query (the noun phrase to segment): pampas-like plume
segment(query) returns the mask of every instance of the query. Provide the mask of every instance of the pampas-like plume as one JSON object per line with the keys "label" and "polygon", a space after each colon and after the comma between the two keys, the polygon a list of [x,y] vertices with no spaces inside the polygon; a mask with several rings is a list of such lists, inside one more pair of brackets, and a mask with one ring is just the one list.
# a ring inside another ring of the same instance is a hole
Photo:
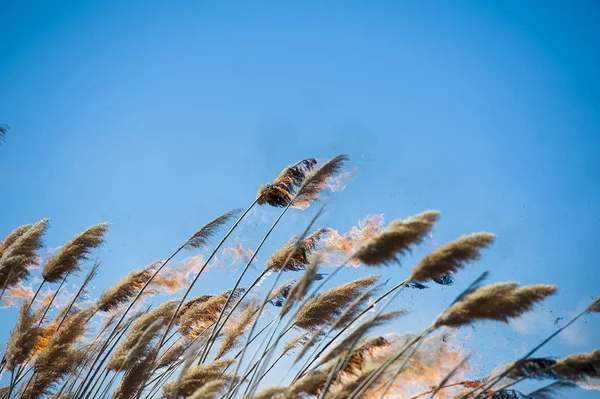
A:
{"label": "pampas-like plume", "polygon": [[104,243],[104,236],[108,228],[108,223],[100,223],[89,228],[72,239],[67,243],[53,256],[48,260],[41,273],[43,278],[48,282],[53,283],[61,280],[67,275],[79,270],[79,262],[87,259],[87,256],[91,250],[100,246]]}
{"label": "pampas-like plume", "polygon": [[241,209],[236,209],[220,216],[214,219],[203,226],[192,235],[184,245],[184,249],[190,250],[194,249],[198,249],[203,247],[208,244],[209,240],[217,231],[221,226],[225,224],[231,219],[241,212]]}
{"label": "pampas-like plume", "polygon": [[512,369],[508,377],[512,379],[526,378],[539,379],[548,379],[546,378],[555,379],[560,378],[551,368],[556,364],[556,360],[551,358],[530,358],[518,362],[511,366]]}
{"label": "pampas-like plume", "polygon": [[[179,330],[183,335],[192,336],[199,334],[199,329],[205,328],[210,324],[216,322],[216,321],[226,302],[229,295],[230,291],[225,291],[206,300],[197,302],[191,305],[185,313],[180,318]],[[236,298],[240,296],[245,290],[238,288],[233,296]],[[232,305],[230,300],[229,308]]]}
{"label": "pampas-like plume", "polygon": [[319,266],[323,261],[323,257],[318,254],[313,254],[308,260],[308,265],[302,277],[292,286],[281,311],[282,316],[286,314],[290,310],[294,303],[298,302],[305,296],[313,282],[320,279],[322,276],[316,273]]}
{"label": "pampas-like plume", "polygon": [[145,358],[139,359],[127,370],[118,386],[113,393],[112,399],[131,399],[135,398],[143,387],[144,384],[151,375],[153,368],[153,361],[155,357],[155,351],[151,351]]}
{"label": "pampas-like plume", "polygon": [[528,394],[528,399],[550,399],[554,398],[557,391],[564,389],[574,388],[578,385],[570,381],[556,381],[556,382],[541,388]]}
{"label": "pampas-like plume", "polygon": [[343,312],[344,308],[365,290],[377,282],[380,276],[376,275],[358,279],[352,282],[344,284],[317,295],[307,301],[297,313],[294,320],[295,325],[306,330],[315,330],[324,325],[333,323],[338,316]]}
{"label": "pampas-like plume", "polygon": [[[5,140],[7,131],[10,130],[10,126],[9,126],[5,124],[0,124],[0,142],[6,141]],[[1,395],[0,397],[2,397]]]}
{"label": "pampas-like plume", "polygon": [[276,307],[280,307],[284,306],[284,304],[289,295],[290,291],[297,280],[288,280],[281,284],[271,292],[267,298],[267,302],[271,304]]}
{"label": "pampas-like plume", "polygon": [[146,282],[153,275],[152,264],[151,266],[141,270],[135,270],[129,273],[114,286],[106,290],[101,296],[97,303],[97,307],[100,311],[109,312],[117,309],[119,305],[123,304],[135,296],[139,292]]}
{"label": "pampas-like plume", "polygon": [[595,379],[600,378],[600,349],[595,349],[593,352],[573,354],[557,360],[557,361],[553,368],[554,372],[562,377],[577,381],[587,378]]}
{"label": "pampas-like plume", "polygon": [[597,297],[587,309],[587,312],[600,312],[600,297]]}
{"label": "pampas-like plume", "polygon": [[159,359],[156,367],[157,369],[163,367],[169,366],[180,360],[186,351],[190,346],[193,340],[187,337],[183,337],[179,341],[164,352]]}
{"label": "pampas-like plume", "polygon": [[442,326],[457,327],[471,323],[478,320],[486,319],[507,322],[509,318],[515,318],[532,309],[534,305],[557,291],[557,287],[552,285],[534,285],[518,288],[518,284],[513,282],[493,284],[475,289],[456,302],[440,315],[434,324],[436,328]]}
{"label": "pampas-like plume", "polygon": [[290,204],[297,189],[301,185],[305,178],[307,172],[311,171],[317,162],[314,158],[298,161],[295,165],[285,168],[275,180],[270,184],[266,184],[261,186],[257,195],[257,202],[259,205],[268,204],[275,207],[284,207]]}
{"label": "pampas-like plume", "polygon": [[[357,378],[346,383],[337,391],[328,397],[331,399],[348,399],[353,392],[361,386],[364,382],[369,380],[376,373],[376,369],[365,373],[361,375]],[[384,377],[380,376],[375,379],[373,386],[380,382]],[[369,397],[369,395],[365,395],[365,397]]]}
{"label": "pampas-like plume", "polygon": [[48,219],[43,219],[25,230],[18,227],[20,235],[15,239],[16,235],[11,234],[3,241],[10,240],[14,240],[3,252],[0,261],[0,290],[4,290],[20,283],[29,277],[29,273],[27,266],[35,262],[37,250],[42,247],[42,237],[46,230],[48,225]]}
{"label": "pampas-like plume", "polygon": [[126,370],[132,366],[134,362],[138,361],[139,355],[131,356],[130,354],[133,348],[138,346],[142,336],[147,336],[148,342],[153,339],[154,334],[149,335],[148,330],[152,327],[155,334],[170,320],[177,305],[177,300],[171,300],[148,312],[135,321],[130,330],[122,341],[116,347],[113,351],[112,357],[105,367],[110,370]]}
{"label": "pampas-like plume", "polygon": [[209,382],[216,380],[223,380],[228,382],[232,382],[238,380],[235,376],[223,373],[229,366],[235,362],[233,359],[221,359],[205,365],[196,366],[188,369],[180,379],[164,384],[162,388],[164,398],[187,398],[200,388]]}
{"label": "pampas-like plume", "polygon": [[293,338],[285,344],[283,349],[283,353],[286,354],[291,350],[298,347],[302,346],[306,343],[308,339],[308,334],[304,333]]}
{"label": "pampas-like plume", "polygon": [[221,347],[219,349],[215,359],[219,359],[227,352],[236,346],[239,339],[253,321],[254,317],[258,310],[258,307],[256,303],[249,303],[246,307],[239,318],[232,327],[228,328],[223,335]]}
{"label": "pampas-like plume", "polygon": [[21,397],[35,399],[45,394],[49,394],[52,387],[61,377],[73,369],[78,364],[84,353],[78,350],[72,348],[72,344],[84,334],[87,322],[95,311],[94,307],[83,310],[65,322],[62,328],[53,335],[48,344],[39,354],[34,366],[34,374],[23,393]]}
{"label": "pampas-like plume", "polygon": [[286,271],[291,271],[304,270],[309,263],[309,258],[313,251],[317,250],[318,244],[318,240],[330,229],[322,228],[305,237],[298,245],[298,238],[296,235],[287,241],[285,245],[274,253],[272,255],[266,264],[267,269],[277,272],[283,269]]}
{"label": "pampas-like plume", "polygon": [[[158,352],[158,348],[152,346],[152,342],[156,337],[164,323],[160,316],[164,315],[159,312],[155,312],[159,317],[155,317],[147,319],[143,322],[145,329],[141,335],[137,335],[137,339],[124,358],[120,359],[123,363],[111,369],[124,369],[126,371],[119,385],[113,393],[113,399],[130,399],[135,397],[143,388],[145,383],[152,373],[154,362]],[[143,326],[138,324],[138,328]],[[138,322],[143,320],[139,318]]]}
{"label": "pampas-like plume", "polygon": [[411,246],[420,243],[432,229],[439,216],[439,212],[435,211],[427,211],[404,220],[399,219],[391,222],[383,231],[372,238],[359,247],[354,254],[353,258],[368,266],[372,266],[391,263],[398,260],[398,257],[409,251]]}
{"label": "pampas-like plume", "polygon": [[357,376],[362,372],[367,360],[367,357],[371,355],[375,349],[389,346],[390,342],[383,337],[382,336],[370,338],[361,343],[352,350],[350,356],[349,360],[346,366],[342,371],[347,374],[351,374]]}
{"label": "pampas-like plume", "polygon": [[16,367],[26,361],[32,353],[38,337],[42,333],[42,328],[38,326],[35,316],[31,310],[29,304],[23,303],[20,310],[20,314],[15,328],[12,332],[9,339],[5,352],[6,367],[9,371],[13,371]]}
{"label": "pampas-like plume", "polygon": [[316,200],[325,187],[328,180],[338,174],[342,169],[348,160],[348,156],[345,154],[339,154],[316,169],[306,176],[306,177],[298,189],[297,194],[294,200],[294,204],[302,204],[309,203]]}
{"label": "pampas-like plume", "polygon": [[256,394],[253,399],[284,399],[285,391],[286,393],[287,388],[283,387],[278,387],[274,386],[276,387],[271,387],[264,389]]}
{"label": "pampas-like plume", "polygon": [[26,224],[18,227],[9,233],[0,243],[0,260],[4,252],[20,237],[33,225],[29,224]]}
{"label": "pampas-like plume", "polygon": [[422,282],[431,280],[443,282],[451,274],[455,273],[467,263],[479,259],[481,250],[493,242],[495,238],[493,234],[482,232],[461,237],[436,249],[422,258],[413,270],[410,279],[415,281]]}
{"label": "pampas-like plume", "polygon": [[285,393],[285,398],[299,398],[301,394],[310,395],[318,395],[325,385],[332,368],[333,367],[327,367],[321,370],[318,370],[298,380],[287,389]]}
{"label": "pampas-like plume", "polygon": [[365,336],[372,330],[406,313],[405,311],[400,310],[390,312],[377,315],[365,321],[358,326],[326,355],[321,362],[321,364],[326,363],[349,351]]}
{"label": "pampas-like plume", "polygon": [[223,389],[227,382],[228,381],[220,379],[218,380],[210,381],[203,386],[196,390],[193,395],[188,398],[190,399],[215,399]]}

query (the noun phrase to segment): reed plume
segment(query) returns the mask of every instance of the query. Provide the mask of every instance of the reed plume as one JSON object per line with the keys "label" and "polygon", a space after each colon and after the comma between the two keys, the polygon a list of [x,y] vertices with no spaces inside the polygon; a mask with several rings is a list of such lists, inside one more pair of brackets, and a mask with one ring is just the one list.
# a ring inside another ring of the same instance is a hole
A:
{"label": "reed plume", "polygon": [[50,283],[53,283],[62,280],[66,275],[80,270],[79,262],[86,260],[90,251],[100,246],[104,243],[104,236],[108,228],[108,223],[100,223],[89,228],[72,239],[61,248],[58,253],[51,257],[43,268],[41,273],[44,280]]}
{"label": "reed plume", "polygon": [[5,352],[6,367],[9,371],[13,371],[16,367],[24,363],[32,353],[38,337],[42,333],[42,328],[37,325],[37,318],[32,311],[29,304],[23,303],[21,306],[19,317],[16,325],[10,336]]}
{"label": "reed plume", "polygon": [[[328,399],[348,399],[355,390],[356,390],[363,384],[374,376],[376,370],[372,370],[362,374],[355,379],[345,383],[338,390],[328,397]],[[374,384],[379,383],[383,378],[381,375],[374,380]],[[369,398],[369,393],[364,396]],[[369,392],[368,390],[365,392]]]}
{"label": "reed plume", "polygon": [[438,317],[435,323],[436,328],[441,326],[456,327],[469,324],[475,321],[486,319],[507,322],[509,318],[515,318],[532,309],[533,305],[558,291],[556,286],[548,285],[532,285],[519,288],[517,283],[509,282],[507,283],[497,283],[475,289],[456,302]]}
{"label": "reed plume", "polygon": [[157,369],[169,366],[180,360],[190,346],[193,341],[187,337],[183,337],[163,353],[159,359],[156,366]]}
{"label": "reed plume", "polygon": [[495,235],[488,233],[474,233],[460,238],[436,249],[425,256],[419,262],[413,269],[410,279],[419,282],[425,282],[431,280],[435,281],[444,285],[448,285],[448,278],[451,282],[451,274],[455,273],[460,269],[464,267],[467,262],[471,262],[481,258],[480,251],[494,241]]}
{"label": "reed plume", "polygon": [[256,303],[249,303],[246,307],[239,318],[232,327],[228,328],[223,335],[222,342],[215,359],[219,359],[226,353],[237,345],[238,341],[241,336],[252,323],[255,315],[258,311],[258,307]]}
{"label": "reed plume", "polygon": [[342,371],[343,373],[358,376],[362,373],[369,356],[372,356],[374,350],[376,349],[390,346],[390,342],[382,336],[370,338],[360,343],[351,351],[347,365]]}
{"label": "reed plume", "polygon": [[[135,356],[130,355],[133,348],[138,347],[142,337],[145,336],[148,342],[153,339],[155,334],[159,332],[162,327],[164,327],[172,315],[177,305],[177,300],[171,300],[148,312],[135,321],[130,330],[125,337],[116,347],[113,351],[113,355],[105,367],[110,370],[126,370],[132,366],[132,363],[136,361],[140,355],[136,354]],[[153,334],[149,334],[148,331],[153,331]],[[146,349],[140,348],[143,352]]]}
{"label": "reed plume", "polygon": [[287,389],[284,387],[270,387],[265,389],[264,389],[256,394],[253,399],[286,399],[284,395]]}
{"label": "reed plume", "polygon": [[6,134],[9,129],[10,131],[10,126],[9,126],[5,124],[0,124],[0,142],[4,142],[6,138]]}
{"label": "reed plume", "polygon": [[542,379],[556,379],[561,378],[551,369],[556,363],[556,359],[548,358],[530,358],[516,362],[512,365],[512,369],[508,375],[508,378],[515,379],[523,378]]}
{"label": "reed plume", "polygon": [[300,301],[306,294],[314,281],[320,280],[321,276],[315,272],[323,261],[323,257],[318,254],[313,254],[308,260],[308,265],[303,275],[291,288],[287,296],[280,313],[282,316],[286,314],[296,302]]}
{"label": "reed plume", "polygon": [[144,384],[148,379],[152,372],[152,368],[155,352],[151,351],[146,357],[133,363],[133,364],[125,373],[122,379],[112,395],[112,399],[132,399],[137,397],[143,389]]}
{"label": "reed plume", "polygon": [[556,397],[557,392],[564,389],[574,388],[578,385],[570,381],[557,381],[553,383],[534,391],[529,393],[528,396],[529,399],[551,399]]}
{"label": "reed plume", "polygon": [[0,259],[1,259],[5,251],[20,237],[33,225],[31,224],[25,224],[16,228],[7,235],[0,243]]}
{"label": "reed plume", "polygon": [[126,303],[136,295],[142,288],[146,282],[153,274],[153,265],[141,270],[135,270],[129,273],[114,286],[106,290],[101,296],[97,304],[97,308],[101,311],[106,312],[110,312],[117,309],[122,304]]}
{"label": "reed plume", "polygon": [[240,209],[236,209],[220,216],[207,223],[195,232],[187,241],[184,245],[184,249],[190,250],[202,248],[208,244],[210,239],[218,230],[222,226],[227,223],[242,211]]}
{"label": "reed plume", "polygon": [[[197,302],[189,307],[185,314],[182,315],[180,319],[179,330],[183,335],[194,336],[198,334],[200,329],[205,328],[211,323],[215,323],[226,302],[231,291],[225,291],[206,300]],[[233,296],[237,297],[245,291],[241,288],[236,290]],[[229,303],[228,307],[232,305]]]}
{"label": "reed plume", "polygon": [[588,312],[600,312],[600,297],[599,297],[595,299],[586,310]]}
{"label": "reed plume", "polygon": [[308,335],[305,333],[303,333],[293,338],[285,344],[283,349],[283,353],[286,354],[293,349],[298,348],[296,347],[301,347],[306,343],[308,339]]}
{"label": "reed plume", "polygon": [[304,180],[307,172],[311,171],[317,163],[315,159],[306,159],[298,162],[292,166],[286,167],[272,183],[263,185],[260,188],[257,195],[257,204],[262,205],[267,204],[276,207],[285,207],[290,204],[298,188]]}
{"label": "reed plume", "polygon": [[309,203],[318,199],[319,194],[325,189],[328,180],[340,173],[345,164],[348,160],[348,156],[345,154],[339,154],[316,169],[306,176],[299,188],[293,202],[298,205]]}
{"label": "reed plume", "polygon": [[359,247],[353,255],[353,257],[367,266],[374,266],[398,261],[399,257],[409,251],[412,246],[420,243],[432,229],[438,218],[440,212],[434,211],[427,211],[404,220],[400,219],[393,221],[382,231]]}
{"label": "reed plume", "polygon": [[555,373],[562,377],[577,381],[587,378],[594,379],[600,378],[600,349],[595,349],[594,352],[573,354],[557,360],[552,369]]}
{"label": "reed plume", "polygon": [[354,346],[365,336],[370,333],[370,331],[388,322],[406,313],[405,311],[399,310],[376,315],[362,323],[358,326],[340,342],[325,356],[321,362],[321,364],[326,363],[340,356],[341,355],[353,350]]}
{"label": "reed plume", "polygon": [[297,313],[294,320],[296,326],[308,330],[315,330],[324,325],[333,323],[338,316],[343,312],[344,308],[366,289],[367,289],[379,280],[380,276],[376,275],[358,279],[354,281],[331,289],[308,300]]}
{"label": "reed plume", "polygon": [[212,381],[208,382],[194,392],[188,399],[215,399],[220,393],[228,382],[222,379]]}
{"label": "reed plume", "polygon": [[310,255],[318,248],[318,240],[330,229],[322,228],[307,236],[298,243],[299,236],[295,236],[288,240],[284,246],[274,253],[270,257],[266,264],[266,269],[277,272],[281,270],[292,271],[304,270],[310,261]]}
{"label": "reed plume", "polygon": [[164,384],[162,388],[164,398],[186,398],[190,396],[196,391],[211,381],[219,380],[223,380],[227,382],[233,382],[238,379],[234,376],[223,372],[235,361],[232,359],[221,359],[205,365],[199,365],[188,369],[182,377],[178,380]]}
{"label": "reed plume", "polygon": [[267,298],[267,302],[271,304],[276,307],[283,307],[285,302],[288,297],[291,290],[294,284],[296,284],[297,280],[287,280],[281,284],[270,293]]}
{"label": "reed plume", "polygon": [[86,328],[86,324],[91,316],[94,312],[94,308],[88,308],[83,310],[64,323],[64,326],[52,336],[47,346],[40,352],[34,365],[34,373],[23,392],[22,397],[36,399],[43,395],[50,394],[53,385],[57,383],[60,378],[69,372],[76,366],[85,354],[84,352],[72,347],[73,343],[82,336]]}
{"label": "reed plume", "polygon": [[0,288],[2,292],[0,299],[5,289],[15,286],[28,279],[30,274],[27,267],[35,262],[37,255],[37,250],[42,247],[42,238],[48,226],[48,219],[43,219],[26,229],[17,228],[18,232],[15,234],[10,234],[4,241],[8,240],[13,242],[4,250],[0,259]]}
{"label": "reed plume", "polygon": [[332,367],[327,367],[323,369],[315,371],[298,380],[287,389],[285,393],[285,398],[299,398],[301,394],[308,395],[318,395],[324,387],[331,371]]}

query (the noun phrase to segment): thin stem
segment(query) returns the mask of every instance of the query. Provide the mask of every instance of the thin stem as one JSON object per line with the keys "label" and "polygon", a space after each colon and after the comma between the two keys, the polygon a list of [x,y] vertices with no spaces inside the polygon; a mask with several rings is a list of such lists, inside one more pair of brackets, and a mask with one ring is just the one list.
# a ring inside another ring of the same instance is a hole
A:
{"label": "thin stem", "polygon": [[66,275],[61,282],[59,286],[53,295],[51,299],[43,313],[41,317],[38,325],[41,325],[47,313],[51,307],[59,292],[63,286],[67,279],[68,275]]}
{"label": "thin stem", "polygon": [[[179,303],[177,308],[170,320],[158,346],[159,351],[164,341],[175,318],[191,289],[207,265],[214,256],[220,247],[233,231],[244,217],[257,202],[256,198],[254,201],[238,219],[211,254],[188,288],[184,296]],[[127,313],[129,312],[148,286],[162,269],[182,250],[183,250],[189,241],[189,238],[185,243],[176,250],[153,274],[142,287],[135,297],[130,303],[112,331],[111,334],[112,336],[123,321]],[[96,357],[77,393],[83,388],[81,395],[85,394],[91,382],[89,380],[84,387],[84,382],[90,378],[91,373],[91,380],[97,375],[99,368],[94,368],[107,346],[103,346]],[[109,355],[108,353],[103,357],[102,364]],[[89,395],[84,398],[88,399]]]}
{"label": "thin stem", "polygon": [[515,368],[519,366],[522,362],[528,358],[557,335],[571,325],[581,317],[588,312],[588,308],[577,315],[549,336],[525,355],[515,362],[509,367],[482,387],[478,389],[474,389],[462,397],[467,397],[481,388],[481,392],[477,394],[474,399],[480,398],[483,393],[490,389]]}
{"label": "thin stem", "polygon": [[[242,271],[239,275],[226,301],[224,306],[218,316],[216,323],[216,327],[209,338],[207,347],[201,356],[200,361],[204,363],[214,343],[218,326],[224,314],[231,299],[239,285],[243,277],[256,257],[261,248],[284,215],[290,207],[291,203],[290,202],[282,211],[262,239]],[[229,314],[233,312],[232,310]]]}
{"label": "thin stem", "polygon": [[400,366],[390,380],[380,398],[380,399],[384,399],[386,394],[387,394],[392,387],[395,380],[402,371],[410,359],[415,354],[422,342],[422,340],[418,340],[412,350],[412,352],[407,356],[405,358]]}
{"label": "thin stem", "polygon": [[252,203],[242,214],[213,250],[205,262],[188,287],[182,298],[181,298],[175,311],[169,321],[162,337],[161,338],[157,347],[160,350],[174,322],[186,299],[200,276],[217,252],[241,221],[256,204],[260,197],[257,197]]}
{"label": "thin stem", "polygon": [[7,397],[7,399],[10,399],[12,394],[13,389],[15,381],[14,380],[14,370],[11,370],[10,383],[9,389]]}
{"label": "thin stem", "polygon": [[[390,289],[385,293],[378,297],[377,299],[364,309],[357,315],[348,323],[332,338],[320,349],[316,356],[313,355],[312,359],[308,364],[303,367],[301,371],[294,379],[295,381],[305,375],[310,367],[325,351],[332,344],[346,331],[357,321],[365,314],[369,311],[376,306],[376,304],[385,299],[388,295],[397,290],[406,286],[409,280],[405,280]],[[325,340],[331,332],[331,330],[325,335]],[[318,345],[313,352],[313,354],[318,350]],[[311,357],[307,358],[311,360]]]}

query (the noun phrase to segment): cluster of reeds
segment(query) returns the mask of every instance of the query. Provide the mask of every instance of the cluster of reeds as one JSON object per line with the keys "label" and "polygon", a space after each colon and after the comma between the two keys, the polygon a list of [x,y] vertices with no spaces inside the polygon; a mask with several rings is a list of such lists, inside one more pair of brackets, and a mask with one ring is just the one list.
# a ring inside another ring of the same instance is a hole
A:
{"label": "cluster of reeds", "polygon": [[[348,157],[340,155],[320,165],[313,159],[302,160],[284,169],[274,181],[261,187],[256,198],[245,211],[233,211],[214,219],[199,229],[165,260],[131,272],[91,302],[85,294],[100,265],[92,266],[78,291],[56,312],[48,313],[68,278],[83,270],[92,251],[103,244],[108,224],[96,224],[73,238],[41,265],[41,281],[34,296],[22,300],[19,318],[6,344],[0,368],[11,377],[0,391],[0,399],[49,397],[86,399],[181,398],[207,399],[222,398],[374,398],[397,397],[398,384],[426,354],[422,348],[440,329],[455,329],[481,321],[506,322],[523,314],[558,290],[554,285],[521,286],[514,281],[484,285],[487,272],[456,297],[425,330],[396,341],[375,332],[405,314],[405,310],[388,309],[402,289],[424,288],[430,283],[451,285],[454,275],[481,257],[482,251],[494,242],[494,235],[483,232],[466,235],[438,247],[418,261],[405,277],[386,284],[375,274],[331,287],[332,277],[346,270],[345,265],[325,269],[320,242],[329,230],[315,227],[321,212],[317,213],[304,231],[292,238],[267,260],[251,285],[241,286],[243,276],[253,272],[257,254],[289,208],[309,204],[319,200],[329,181],[341,172]],[[551,398],[554,392],[600,377],[600,352],[575,354],[560,359],[532,357],[538,349],[584,314],[600,312],[600,299],[596,301],[525,355],[499,373],[482,380],[456,380],[467,359],[458,359],[436,382],[436,386],[413,397],[443,395],[455,388],[456,398]],[[229,289],[191,296],[192,289],[207,272],[207,266],[246,215],[256,205],[283,208]],[[359,263],[369,270],[399,262],[428,236],[440,216],[437,211],[429,211],[394,221],[346,255],[347,263]],[[36,261],[49,220],[17,227],[0,242],[0,298],[30,280],[31,267]],[[202,249],[209,251],[180,298],[153,304],[153,285],[178,253]],[[523,380],[551,380],[549,384],[527,395],[512,387]],[[51,296],[38,300],[42,285],[58,284]],[[227,224],[231,227],[215,245],[211,244],[213,237]],[[283,373],[277,366],[285,356],[293,359]],[[267,376],[281,380],[277,386],[266,384]],[[271,273],[271,287],[259,284]]]}

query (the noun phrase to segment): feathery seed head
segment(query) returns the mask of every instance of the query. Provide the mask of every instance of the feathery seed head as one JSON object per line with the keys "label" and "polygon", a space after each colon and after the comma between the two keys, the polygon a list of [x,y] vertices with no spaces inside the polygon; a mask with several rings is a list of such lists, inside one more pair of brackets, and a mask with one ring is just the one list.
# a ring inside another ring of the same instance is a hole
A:
{"label": "feathery seed head", "polygon": [[258,199],[257,203],[260,205],[267,204],[276,207],[284,207],[290,204],[297,189],[302,183],[306,177],[306,173],[312,170],[317,163],[315,159],[308,159],[297,162],[295,165],[285,168],[275,180],[270,184],[266,184],[261,186],[257,195]]}
{"label": "feathery seed head", "polygon": [[380,276],[376,275],[358,279],[354,281],[331,289],[308,300],[297,313],[295,317],[295,325],[304,329],[313,331],[324,325],[332,324],[338,316],[342,313],[345,307],[364,291],[377,282]]}
{"label": "feathery seed head", "polygon": [[554,372],[562,377],[576,381],[586,379],[584,378],[596,379],[600,378],[600,349],[595,349],[593,352],[573,354],[557,360],[553,368]]}
{"label": "feathery seed head", "polygon": [[234,217],[242,211],[240,209],[236,209],[220,216],[214,219],[203,226],[194,233],[188,240],[184,246],[184,249],[190,250],[194,249],[198,249],[203,247],[208,244],[209,240],[217,231],[220,227],[230,221]]}
{"label": "feathery seed head", "polygon": [[325,189],[328,180],[341,172],[345,164],[348,160],[348,156],[345,154],[340,154],[325,163],[307,175],[298,189],[294,201],[293,199],[294,205],[299,205],[306,204],[318,199],[319,194]]}
{"label": "feathery seed head", "polygon": [[[481,250],[493,242],[495,236],[488,233],[475,233],[460,238],[436,249],[422,258],[412,271],[411,279],[415,281],[422,282],[439,279],[447,279],[449,275],[455,273],[467,263],[479,259]],[[444,283],[444,280],[439,281]]]}
{"label": "feathery seed head", "polygon": [[515,318],[532,309],[534,305],[557,291],[557,287],[550,285],[532,285],[519,288],[517,283],[509,282],[493,284],[475,289],[453,304],[436,319],[435,327],[445,326],[458,327],[479,320],[486,319],[507,322],[511,318]]}
{"label": "feathery seed head", "polygon": [[108,223],[102,223],[93,226],[76,236],[66,244],[53,256],[47,262],[42,271],[42,277],[48,282],[53,283],[61,280],[67,275],[79,270],[79,262],[86,260],[88,255],[91,250],[100,246],[104,243],[104,236],[108,228]]}
{"label": "feathery seed head", "polygon": [[411,246],[419,244],[431,230],[438,218],[439,213],[436,211],[427,211],[404,220],[399,219],[392,222],[381,232],[366,242],[357,249],[353,256],[355,259],[368,266],[372,266],[391,263],[398,260],[399,257],[410,250]]}
{"label": "feathery seed head", "polygon": [[310,255],[317,249],[319,240],[329,229],[322,228],[305,237],[299,244],[297,236],[292,237],[286,244],[272,255],[266,264],[267,269],[274,271],[279,271],[283,269],[286,271],[291,271],[304,270],[310,261]]}
{"label": "feathery seed head", "polygon": [[98,302],[97,306],[100,311],[107,312],[114,311],[122,304],[126,303],[138,293],[153,274],[153,264],[145,269],[132,271],[122,279],[114,286],[106,290],[101,296]]}
{"label": "feathery seed head", "polygon": [[10,336],[4,355],[6,362],[6,367],[9,371],[13,371],[16,367],[22,364],[32,353],[38,337],[43,329],[36,324],[37,319],[31,310],[29,304],[23,303],[20,310],[19,318],[15,327]]}
{"label": "feathery seed head", "polygon": [[0,290],[12,287],[17,285],[28,278],[30,274],[27,267],[36,261],[37,254],[37,250],[42,247],[42,237],[46,230],[48,225],[48,219],[43,219],[27,228],[17,228],[18,231],[10,234],[3,242],[3,245],[7,240],[10,244],[3,251],[0,261]]}

